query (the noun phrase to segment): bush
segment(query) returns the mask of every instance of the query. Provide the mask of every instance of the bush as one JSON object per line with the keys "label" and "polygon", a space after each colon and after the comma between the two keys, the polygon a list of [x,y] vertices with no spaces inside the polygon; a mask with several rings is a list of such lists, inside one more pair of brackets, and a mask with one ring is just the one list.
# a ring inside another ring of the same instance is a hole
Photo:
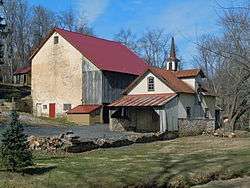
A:
{"label": "bush", "polygon": [[32,165],[32,154],[30,150],[29,149],[27,141],[27,137],[28,136],[23,133],[23,126],[20,124],[18,119],[18,115],[16,111],[12,111],[11,116],[11,122],[10,124],[2,135],[1,154],[2,165],[9,171],[15,172],[21,170],[26,167]]}

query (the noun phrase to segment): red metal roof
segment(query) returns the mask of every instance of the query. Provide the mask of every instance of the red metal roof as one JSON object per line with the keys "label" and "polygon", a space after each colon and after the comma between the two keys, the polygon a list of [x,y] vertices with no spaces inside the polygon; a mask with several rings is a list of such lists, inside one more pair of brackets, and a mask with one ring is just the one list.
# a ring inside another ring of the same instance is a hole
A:
{"label": "red metal roof", "polygon": [[14,71],[14,75],[21,74],[25,74],[31,72],[31,66],[25,66],[27,67],[23,67],[17,68],[15,72]]}
{"label": "red metal roof", "polygon": [[93,112],[98,109],[102,107],[102,105],[98,105],[92,104],[94,105],[89,104],[91,105],[79,105],[76,107],[68,111],[67,110],[67,114],[87,114]]}
{"label": "red metal roof", "polygon": [[189,69],[191,70],[187,70],[173,71],[173,73],[179,78],[194,77],[198,76],[199,74],[203,77],[205,77],[205,76],[202,70],[200,69]]}
{"label": "red metal roof", "polygon": [[165,104],[177,95],[178,94],[172,93],[167,93],[163,94],[149,94],[131,95],[126,95],[110,104],[109,107],[122,107],[120,106],[129,107],[134,107],[138,106],[142,107],[153,106],[161,106]]}
{"label": "red metal roof", "polygon": [[34,56],[48,39],[54,32],[58,33],[65,39],[80,52],[98,68],[102,70],[125,73],[136,75],[141,74],[149,66],[133,52],[124,45],[118,42],[108,40],[99,38],[93,36],[85,35],[81,33],[73,32],[57,28],[55,28],[49,35],[33,53],[30,59],[32,59]]}

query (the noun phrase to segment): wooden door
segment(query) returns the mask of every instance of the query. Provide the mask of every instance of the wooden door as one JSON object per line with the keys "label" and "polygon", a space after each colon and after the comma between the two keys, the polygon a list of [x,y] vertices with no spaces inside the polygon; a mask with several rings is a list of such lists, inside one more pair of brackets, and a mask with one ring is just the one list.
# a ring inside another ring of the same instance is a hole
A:
{"label": "wooden door", "polygon": [[55,103],[50,103],[49,106],[49,117],[51,118],[55,118],[56,111],[54,110],[56,110],[55,107]]}

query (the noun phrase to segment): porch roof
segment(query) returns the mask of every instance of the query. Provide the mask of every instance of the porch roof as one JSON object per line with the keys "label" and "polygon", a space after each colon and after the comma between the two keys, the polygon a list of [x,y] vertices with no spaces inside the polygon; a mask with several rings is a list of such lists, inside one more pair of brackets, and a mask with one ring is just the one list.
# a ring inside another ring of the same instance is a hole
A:
{"label": "porch roof", "polygon": [[92,112],[102,107],[102,105],[95,104],[91,104],[87,105],[88,104],[84,105],[79,105],[74,108],[69,110],[68,112],[67,110],[67,114],[87,114]]}
{"label": "porch roof", "polygon": [[110,104],[109,107],[142,107],[153,106],[151,107],[157,106],[161,106],[167,103],[168,102],[178,94],[174,93],[165,93],[163,94],[148,94],[130,95],[126,95]]}

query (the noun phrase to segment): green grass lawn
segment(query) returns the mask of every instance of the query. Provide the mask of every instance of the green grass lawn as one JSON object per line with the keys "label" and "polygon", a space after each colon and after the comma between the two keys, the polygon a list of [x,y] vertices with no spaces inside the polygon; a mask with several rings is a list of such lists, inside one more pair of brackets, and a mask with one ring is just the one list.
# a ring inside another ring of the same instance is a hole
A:
{"label": "green grass lawn", "polygon": [[191,137],[179,138],[174,140],[150,143],[146,144],[136,144],[126,147],[105,149],[101,149],[79,154],[64,154],[66,153],[48,154],[38,152],[34,153],[36,166],[32,169],[27,169],[27,173],[23,176],[20,174],[12,174],[4,171],[0,171],[0,187],[16,187],[20,188],[39,187],[119,187],[154,183],[154,185],[162,186],[168,182],[168,185],[184,185],[188,186],[207,182],[213,179],[228,179],[245,175],[250,176],[250,137],[246,138],[238,138],[232,139],[201,136]]}

